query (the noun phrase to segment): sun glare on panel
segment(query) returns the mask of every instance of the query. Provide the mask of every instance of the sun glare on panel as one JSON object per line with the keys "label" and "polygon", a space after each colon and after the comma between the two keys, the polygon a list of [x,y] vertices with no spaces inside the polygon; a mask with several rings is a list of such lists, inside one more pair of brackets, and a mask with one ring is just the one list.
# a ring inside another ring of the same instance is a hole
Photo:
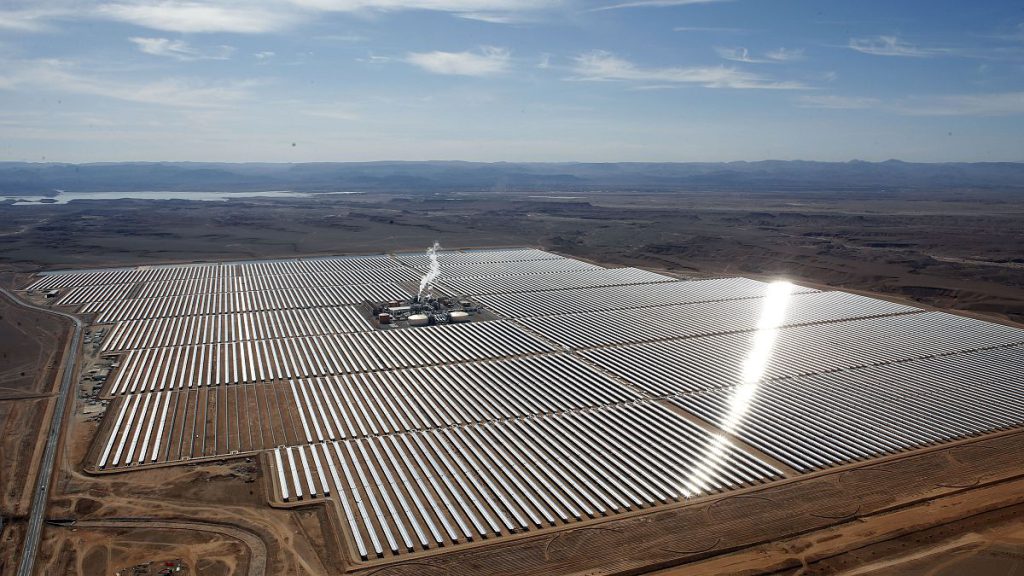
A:
{"label": "sun glare on panel", "polygon": [[[784,324],[794,285],[786,281],[777,281],[769,284],[762,306],[756,330],[753,335],[751,347],[744,361],[740,378],[729,400],[729,409],[720,422],[719,426],[726,434],[732,434],[741,423],[749,410],[767,366],[773,355],[779,327]],[[720,433],[710,440],[704,456],[691,472],[682,492],[688,497],[697,495],[709,488],[710,475],[723,465],[727,449],[732,443]],[[694,494],[693,486],[699,488]]]}

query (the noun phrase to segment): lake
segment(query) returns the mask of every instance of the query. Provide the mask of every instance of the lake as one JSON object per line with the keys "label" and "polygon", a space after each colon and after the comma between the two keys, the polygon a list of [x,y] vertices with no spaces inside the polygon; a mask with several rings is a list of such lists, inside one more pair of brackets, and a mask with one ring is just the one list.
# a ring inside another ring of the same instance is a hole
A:
{"label": "lake", "polygon": [[[14,200],[13,205],[33,205],[64,204],[78,200],[125,200],[129,199],[160,200],[224,201],[233,199],[256,198],[284,198],[288,197],[303,198],[310,197],[314,194],[304,192],[282,191],[234,192],[188,191],[138,191],[116,192],[71,192],[61,191],[55,196],[48,197],[36,196],[0,195],[0,202],[6,202]],[[359,192],[329,192],[315,194],[355,194]]]}

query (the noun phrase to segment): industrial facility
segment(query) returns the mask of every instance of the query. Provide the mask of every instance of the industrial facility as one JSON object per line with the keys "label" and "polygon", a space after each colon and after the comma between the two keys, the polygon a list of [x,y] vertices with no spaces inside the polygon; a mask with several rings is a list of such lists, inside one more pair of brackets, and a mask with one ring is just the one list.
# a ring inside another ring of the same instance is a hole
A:
{"label": "industrial facility", "polygon": [[259,455],[271,505],[285,507],[324,501],[336,509],[352,561],[365,566],[471,542],[519,537],[762,485],[1024,424],[1024,330],[860,295],[743,278],[683,279],[636,268],[606,268],[532,248],[444,251],[166,266],[47,273],[28,287],[89,318],[103,335],[100,350],[113,366],[98,397],[108,403],[86,467],[93,474],[120,474],[147,467]]}

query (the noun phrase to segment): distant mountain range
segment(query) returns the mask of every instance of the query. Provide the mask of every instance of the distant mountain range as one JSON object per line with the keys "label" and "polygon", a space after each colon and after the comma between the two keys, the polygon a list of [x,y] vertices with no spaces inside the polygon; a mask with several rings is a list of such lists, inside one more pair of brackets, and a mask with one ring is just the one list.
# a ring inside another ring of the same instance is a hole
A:
{"label": "distant mountain range", "polygon": [[267,163],[203,163],[183,162],[149,163],[138,162],[77,164],[0,162],[0,194],[48,195],[57,190],[81,192],[100,191],[264,191],[268,190],[437,192],[442,191],[582,191],[615,190],[663,191],[682,190],[858,190],[953,188],[1024,188],[1024,163],[913,163],[891,160],[883,162],[843,162],[771,161],[715,163],[485,163],[450,161],[271,164]]}

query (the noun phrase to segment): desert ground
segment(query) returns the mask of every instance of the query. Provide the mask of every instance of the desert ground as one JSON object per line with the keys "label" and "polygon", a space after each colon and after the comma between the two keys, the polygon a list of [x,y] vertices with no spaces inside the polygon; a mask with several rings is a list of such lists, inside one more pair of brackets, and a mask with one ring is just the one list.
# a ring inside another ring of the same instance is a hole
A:
{"label": "desert ground", "polygon": [[[4,287],[23,287],[35,270],[412,250],[420,251],[436,239],[446,248],[528,245],[608,265],[631,265],[686,276],[787,277],[804,284],[830,286],[1019,325],[1024,321],[1024,199],[1014,190],[946,190],[931,192],[844,192],[839,202],[835,191],[743,194],[722,192],[493,194],[363,194],[305,199],[233,200],[225,203],[170,201],[74,202],[66,205],[0,206],[0,278]],[[654,570],[666,576],[701,574],[1008,574],[1024,569],[1024,463],[1024,432],[1009,431],[815,473],[753,489],[593,522],[576,529],[513,538],[360,570],[362,574],[633,574]],[[337,574],[348,570],[337,515],[330,502],[283,508],[267,506],[272,483],[260,458],[247,457],[119,474],[91,474],[83,471],[99,424],[83,412],[88,393],[78,383],[67,413],[37,573],[63,575],[155,573],[167,562],[177,562],[187,574]],[[70,323],[22,308],[0,300],[0,405],[3,533],[0,537],[0,574],[14,571],[31,488]],[[86,345],[82,370],[89,369],[97,351]]]}
{"label": "desert ground", "polygon": [[3,265],[23,270],[295,256],[300,255],[421,250],[436,238],[447,248],[533,244],[571,256],[701,275],[787,276],[794,279],[890,295],[940,307],[976,312],[1018,321],[1024,319],[1024,269],[1020,248],[1024,243],[1024,202],[1018,190],[942,190],[931,192],[870,191],[724,193],[720,192],[551,194],[378,194],[332,195],[308,199],[240,199],[223,202],[144,201],[74,202],[65,205],[1,206],[0,237]]}

